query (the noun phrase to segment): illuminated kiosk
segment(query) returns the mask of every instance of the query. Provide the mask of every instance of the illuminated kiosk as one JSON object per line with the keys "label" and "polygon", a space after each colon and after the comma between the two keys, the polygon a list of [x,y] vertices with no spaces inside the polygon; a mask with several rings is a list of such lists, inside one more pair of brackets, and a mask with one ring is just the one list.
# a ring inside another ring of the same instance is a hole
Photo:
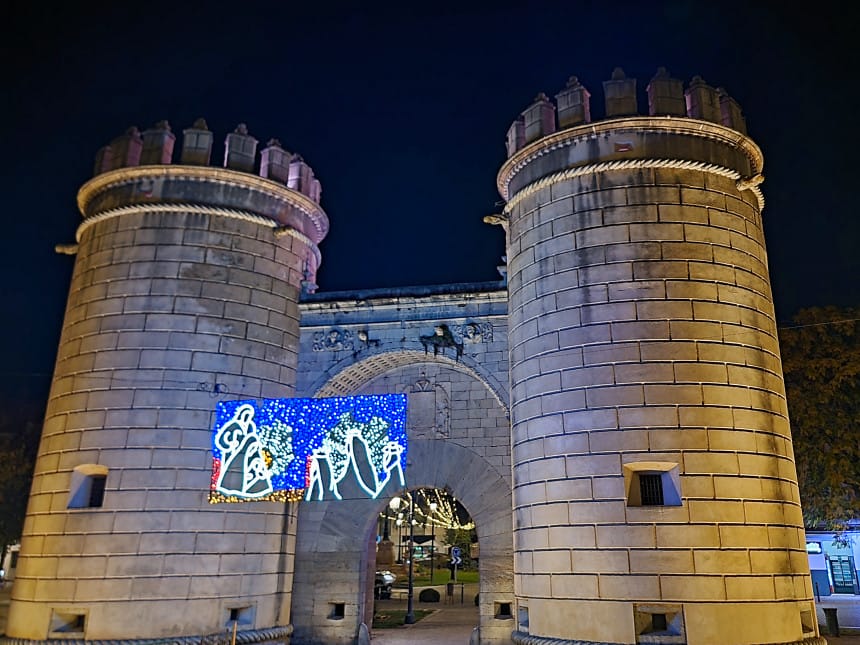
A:
{"label": "illuminated kiosk", "polygon": [[223,167],[209,167],[213,135],[201,119],[183,132],[179,164],[172,164],[175,137],[165,121],[142,133],[133,128],[98,153],[94,177],[81,188],[77,201],[84,219],[77,230],[76,258],[23,535],[17,581],[12,592],[6,635],[10,639],[79,639],[113,641],[172,638],[198,640],[237,624],[244,642],[282,641],[291,634],[290,613],[296,511],[286,492],[270,501],[248,504],[210,504],[212,411],[217,400],[290,397],[294,392],[299,326],[299,291],[312,291],[321,256],[317,246],[329,230],[328,218],[319,205],[320,185],[308,164],[273,140],[258,155],[257,142],[242,124],[226,137]]}
{"label": "illuminated kiosk", "polygon": [[604,85],[606,120],[590,122],[589,93],[574,77],[553,102],[541,94],[508,130],[508,159],[498,174],[498,188],[507,203],[502,214],[493,218],[507,227],[510,327],[515,589],[518,607],[515,643],[532,645],[574,643],[685,643],[692,645],[787,643],[821,643],[815,617],[762,225],[762,154],[746,133],[740,110],[732,98],[695,77],[687,89],[661,69],[647,87],[649,116],[638,116],[636,82],[617,69]]}

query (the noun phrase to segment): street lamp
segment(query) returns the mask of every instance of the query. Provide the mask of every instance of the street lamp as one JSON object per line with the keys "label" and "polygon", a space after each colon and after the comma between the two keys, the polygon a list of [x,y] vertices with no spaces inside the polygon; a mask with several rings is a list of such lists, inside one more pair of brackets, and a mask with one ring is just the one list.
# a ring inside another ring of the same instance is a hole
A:
{"label": "street lamp", "polygon": [[437,509],[438,505],[435,501],[429,503],[431,526],[431,569],[430,584],[433,584],[434,567],[435,545],[435,534],[434,515]]}
{"label": "street lamp", "polygon": [[407,612],[404,619],[404,624],[411,624],[415,623],[415,617],[413,609],[413,593],[414,589],[413,582],[414,550],[414,527],[416,523],[414,519],[414,496],[410,495],[409,520],[409,549],[408,554],[409,558],[408,579]]}
{"label": "street lamp", "polygon": [[[400,498],[396,496],[390,500],[388,505],[392,512],[396,512],[400,505]],[[389,522],[390,518],[388,512],[385,512],[385,520],[384,533],[383,540],[390,540],[389,535]]]}
{"label": "street lamp", "polygon": [[398,528],[398,536],[397,559],[397,563],[400,564],[402,563],[402,528],[403,520],[402,513],[399,513],[396,520],[396,524]]}

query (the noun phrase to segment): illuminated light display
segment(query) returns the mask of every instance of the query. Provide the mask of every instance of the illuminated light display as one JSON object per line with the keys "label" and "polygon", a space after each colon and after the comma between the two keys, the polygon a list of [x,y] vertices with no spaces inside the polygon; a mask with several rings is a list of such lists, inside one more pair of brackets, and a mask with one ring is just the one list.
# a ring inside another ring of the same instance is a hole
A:
{"label": "illuminated light display", "polygon": [[404,470],[406,462],[407,446],[405,425],[407,398],[404,393],[330,398],[272,399],[260,401],[227,401],[218,403],[213,438],[213,469],[209,502],[282,501],[342,499],[340,485],[349,478],[369,497],[376,498],[393,478],[399,487],[405,486]]}

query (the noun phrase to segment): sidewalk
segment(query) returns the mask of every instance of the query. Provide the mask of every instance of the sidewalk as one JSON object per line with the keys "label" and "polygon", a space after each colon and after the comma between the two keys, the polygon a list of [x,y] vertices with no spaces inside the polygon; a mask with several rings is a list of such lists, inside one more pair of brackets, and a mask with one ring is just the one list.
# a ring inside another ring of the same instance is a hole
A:
{"label": "sidewalk", "polygon": [[[441,603],[421,603],[417,600],[420,589],[416,588],[414,595],[414,609],[434,609],[433,614],[411,625],[394,628],[373,630],[372,645],[467,645],[473,628],[478,624],[478,613],[473,601],[477,588],[471,590],[466,586],[463,605],[459,604],[459,584],[452,604],[446,604],[444,587],[435,587],[442,595]],[[860,596],[834,595],[823,597],[816,605],[821,635],[832,645],[860,645]],[[825,609],[835,608],[841,636],[828,635]],[[377,601],[377,609],[406,609],[406,600],[395,597],[390,601]]]}
{"label": "sidewalk", "polygon": [[[418,601],[418,596],[422,588],[414,588],[413,609],[433,610],[434,613],[413,624],[394,628],[378,629],[372,631],[372,645],[468,645],[473,630],[479,623],[478,607],[474,603],[474,597],[478,589],[478,584],[466,584],[463,595],[463,604],[460,603],[460,585],[457,584],[452,602],[446,602],[446,590],[444,585],[432,587],[440,592],[441,600],[437,603],[424,603]],[[406,609],[407,601],[396,596],[390,600],[376,600],[376,609],[377,613],[386,609]]]}
{"label": "sidewalk", "polygon": [[[820,600],[816,601],[816,610],[821,633],[832,645],[860,645],[860,596],[840,594],[836,594],[828,596],[821,596]],[[839,627],[840,633],[839,637],[828,635],[826,615],[823,609],[836,609],[836,617]]]}

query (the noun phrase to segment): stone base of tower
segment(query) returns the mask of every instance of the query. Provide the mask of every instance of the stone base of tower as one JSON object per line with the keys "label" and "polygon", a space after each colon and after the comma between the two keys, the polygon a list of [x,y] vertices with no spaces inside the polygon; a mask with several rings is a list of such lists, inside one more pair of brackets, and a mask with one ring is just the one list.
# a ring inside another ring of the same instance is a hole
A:
{"label": "stone base of tower", "polygon": [[[511,634],[512,643],[516,645],[620,645],[615,643],[575,640],[569,640],[553,638],[546,638],[530,635],[523,632],[516,631]],[[790,643],[776,644],[779,645],[827,645],[827,641],[821,637],[812,637]],[[660,641],[661,643],[667,641]]]}
{"label": "stone base of tower", "polygon": [[[232,642],[233,635],[231,630],[225,628],[226,632],[196,636],[184,636],[172,638],[146,639],[118,639],[98,640],[98,645],[163,645],[168,642],[174,645],[216,645],[227,642]],[[293,631],[292,625],[252,630],[241,630],[236,632],[235,643],[243,645],[288,645]],[[75,639],[60,639],[38,640],[3,637],[0,641],[0,645],[44,645],[52,643],[62,643],[62,645],[79,645],[92,644],[93,640]]]}
{"label": "stone base of tower", "polygon": [[[622,643],[651,643],[687,645],[768,645],[826,645],[826,640],[819,636],[811,603],[793,601],[764,603],[753,602],[673,603],[642,603],[577,600],[530,599],[528,603],[528,630],[512,632],[512,642],[518,645],[612,645]],[[663,629],[653,628],[652,615],[659,615]],[[523,629],[523,616],[521,611],[519,628]]]}

